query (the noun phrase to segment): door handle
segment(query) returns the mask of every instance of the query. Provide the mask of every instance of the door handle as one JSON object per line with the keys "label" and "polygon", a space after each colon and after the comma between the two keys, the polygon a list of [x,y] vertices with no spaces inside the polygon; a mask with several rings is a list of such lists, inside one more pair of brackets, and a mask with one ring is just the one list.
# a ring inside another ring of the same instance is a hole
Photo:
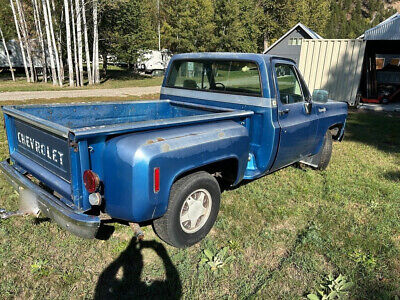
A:
{"label": "door handle", "polygon": [[326,108],[324,107],[325,108],[320,108],[319,107],[318,112],[323,113],[321,112],[326,112]]}
{"label": "door handle", "polygon": [[290,111],[291,110],[287,108],[281,111],[279,111],[279,114],[282,115],[288,114]]}

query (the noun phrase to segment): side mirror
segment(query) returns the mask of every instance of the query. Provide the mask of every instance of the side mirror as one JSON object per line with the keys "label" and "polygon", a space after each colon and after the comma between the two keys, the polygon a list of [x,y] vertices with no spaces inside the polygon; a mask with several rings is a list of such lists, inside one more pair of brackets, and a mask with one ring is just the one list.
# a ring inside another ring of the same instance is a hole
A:
{"label": "side mirror", "polygon": [[325,90],[317,89],[316,88],[313,92],[313,97],[312,95],[313,101],[320,103],[324,103],[328,102],[328,100],[329,92]]}

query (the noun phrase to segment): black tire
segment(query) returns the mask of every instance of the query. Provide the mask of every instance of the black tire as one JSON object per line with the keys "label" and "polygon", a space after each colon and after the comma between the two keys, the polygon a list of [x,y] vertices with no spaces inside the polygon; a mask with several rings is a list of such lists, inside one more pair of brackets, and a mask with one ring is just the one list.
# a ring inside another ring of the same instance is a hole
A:
{"label": "black tire", "polygon": [[[220,205],[220,196],[221,194],[219,185],[216,179],[208,173],[203,171],[201,171],[186,176],[180,179],[173,184],[170,192],[169,203],[167,211],[162,217],[153,221],[153,228],[156,233],[162,240],[171,245],[178,248],[183,248],[188,247],[197,243],[205,237],[211,229],[214,224],[218,214]],[[195,233],[188,233],[183,230],[180,221],[180,214],[185,201],[191,194],[200,189],[204,189],[211,195],[211,207],[209,215],[204,224]]]}
{"label": "black tire", "polygon": [[325,135],[323,145],[320,151],[321,151],[320,161],[319,161],[318,165],[317,170],[325,170],[329,164],[331,158],[332,150],[332,135],[330,131],[328,130]]}

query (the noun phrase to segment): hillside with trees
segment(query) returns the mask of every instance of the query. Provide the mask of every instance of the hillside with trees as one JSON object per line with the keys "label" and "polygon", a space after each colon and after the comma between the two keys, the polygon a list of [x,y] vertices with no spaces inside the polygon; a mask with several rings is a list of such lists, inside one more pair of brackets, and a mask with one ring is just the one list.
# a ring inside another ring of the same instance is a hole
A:
{"label": "hillside with trees", "polygon": [[99,83],[99,59],[110,56],[133,67],[141,50],[162,48],[171,50],[172,53],[206,51],[261,52],[295,24],[301,22],[326,38],[355,38],[396,12],[393,7],[399,8],[400,1],[388,0],[0,0],[0,28],[5,40],[16,39],[22,50],[27,81],[37,81],[37,75],[32,67],[33,52],[38,52],[44,65],[49,62],[48,74],[43,74],[42,80],[46,81],[49,74],[54,84],[63,85],[67,80],[71,86],[81,86],[86,78],[89,83]]}

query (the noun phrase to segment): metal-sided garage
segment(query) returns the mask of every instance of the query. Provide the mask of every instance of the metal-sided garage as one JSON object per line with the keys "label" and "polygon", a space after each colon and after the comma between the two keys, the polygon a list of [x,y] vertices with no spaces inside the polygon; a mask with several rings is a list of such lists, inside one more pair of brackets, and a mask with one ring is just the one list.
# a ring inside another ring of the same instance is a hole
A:
{"label": "metal-sided garage", "polygon": [[400,100],[400,14],[397,13],[375,27],[366,31],[361,37],[366,43],[366,51],[362,79],[360,85],[360,91],[362,95],[362,100],[365,102],[385,103]]}
{"label": "metal-sided garage", "polygon": [[357,104],[360,100],[366,102],[383,103],[400,100],[400,14],[397,13],[375,27],[368,30],[358,39],[338,39],[304,40],[302,44],[299,67],[311,91],[315,89],[323,89],[329,91],[331,99],[347,102],[351,105]]}

